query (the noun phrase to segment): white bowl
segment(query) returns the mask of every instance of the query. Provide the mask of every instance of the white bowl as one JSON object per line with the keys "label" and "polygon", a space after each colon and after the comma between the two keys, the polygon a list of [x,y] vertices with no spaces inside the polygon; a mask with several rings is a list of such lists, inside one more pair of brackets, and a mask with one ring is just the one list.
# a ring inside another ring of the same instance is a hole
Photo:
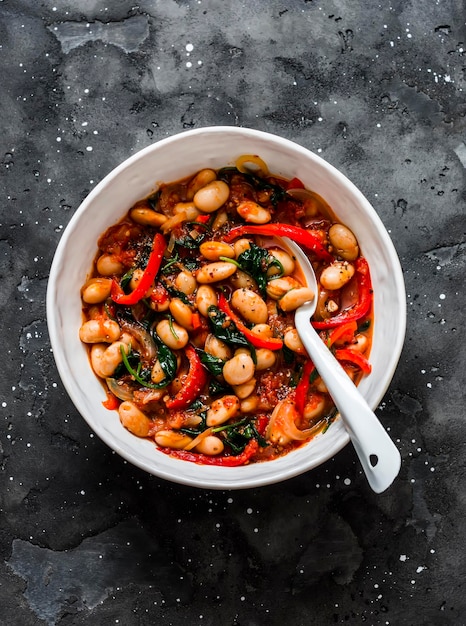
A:
{"label": "white bowl", "polygon": [[406,311],[404,281],[396,251],[378,215],[364,196],[344,175],[312,152],[290,141],[268,133],[236,127],[210,127],[185,132],[160,141],[140,151],[113,170],[87,197],[70,220],[56,251],[49,278],[47,297],[47,318],[52,348],[60,376],[73,403],[95,433],[109,446],[129,462],[164,479],[198,487],[217,489],[234,489],[255,487],[281,481],[310,470],[332,457],[350,441],[341,420],[336,420],[327,431],[302,447],[276,460],[234,468],[203,466],[175,459],[158,451],[154,443],[134,436],[121,426],[117,412],[111,413],[101,405],[106,396],[103,388],[91,369],[87,352],[78,335],[81,319],[80,288],[85,281],[96,253],[98,237],[111,225],[117,222],[135,202],[153,192],[159,183],[175,181],[207,167],[216,169],[234,163],[239,155],[258,154],[267,164],[272,173],[289,178],[298,177],[306,186],[324,197],[341,221],[354,232],[370,267],[374,291],[374,324],[371,356],[372,372],[362,380],[359,389],[374,410],[379,404],[389,385],[398,362],[405,336]]}

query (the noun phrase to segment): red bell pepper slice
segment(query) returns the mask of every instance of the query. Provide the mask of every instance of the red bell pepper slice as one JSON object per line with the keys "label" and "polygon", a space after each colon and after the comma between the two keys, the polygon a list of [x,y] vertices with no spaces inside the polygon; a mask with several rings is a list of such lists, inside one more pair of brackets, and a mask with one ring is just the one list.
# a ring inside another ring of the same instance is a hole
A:
{"label": "red bell pepper slice", "polygon": [[283,340],[276,338],[262,338],[247,328],[237,315],[231,308],[228,302],[223,294],[220,294],[218,300],[218,308],[229,317],[235,324],[238,330],[245,335],[246,339],[256,348],[266,348],[275,351],[281,349],[283,346]]}
{"label": "red bell pepper slice", "polygon": [[166,246],[164,237],[159,232],[154,237],[152,250],[150,254],[148,262],[143,274],[136,288],[129,294],[125,294],[121,287],[116,280],[112,280],[111,295],[112,300],[118,304],[127,305],[134,305],[142,299],[152,284],[159,270]]}
{"label": "red bell pepper slice", "polygon": [[314,364],[310,359],[304,364],[302,375],[300,380],[296,388],[295,393],[295,405],[298,412],[302,415],[304,411],[304,408],[306,401],[307,394],[310,386],[310,377],[315,368]]}
{"label": "red bell pepper slice", "polygon": [[257,417],[256,422],[256,429],[259,435],[263,436],[264,435],[266,430],[269,423],[269,418],[266,414],[262,414]]}
{"label": "red bell pepper slice", "polygon": [[335,343],[339,341],[350,343],[354,338],[354,336],[357,330],[357,323],[354,319],[353,321],[346,322],[335,328],[329,333],[326,342],[327,347],[329,348]]}
{"label": "red bell pepper slice", "polygon": [[199,215],[194,221],[202,224],[206,224],[211,218],[211,215],[209,214],[205,215]]}
{"label": "red bell pepper slice", "polygon": [[196,330],[202,327],[202,321],[199,313],[195,312],[192,315],[191,324],[193,328],[193,330]]}
{"label": "red bell pepper slice", "polygon": [[335,352],[336,360],[348,362],[353,364],[360,368],[365,374],[369,374],[372,369],[371,365],[366,357],[360,352],[355,350],[347,349],[337,349]]}
{"label": "red bell pepper slice", "polygon": [[295,177],[296,178],[291,179],[287,184],[287,190],[294,189],[304,189],[305,187],[301,180],[300,179]]}
{"label": "red bell pepper slice", "polygon": [[114,394],[109,391],[107,391],[107,398],[106,400],[102,402],[102,404],[106,409],[111,410],[117,410],[120,404],[120,401]]}
{"label": "red bell pepper slice", "polygon": [[335,261],[333,257],[324,246],[319,236],[311,231],[303,229],[301,227],[283,223],[272,223],[274,224],[256,225],[245,224],[234,228],[224,237],[224,241],[229,243],[238,237],[245,235],[255,235],[272,236],[287,237],[313,251],[319,259],[329,262]]}
{"label": "red bell pepper slice", "polygon": [[174,410],[180,410],[186,408],[196,399],[207,382],[207,374],[195,349],[190,345],[185,346],[185,353],[189,362],[189,370],[183,386],[177,394],[172,398],[166,401],[167,408]]}
{"label": "red bell pepper slice", "polygon": [[251,439],[247,444],[242,453],[234,456],[209,456],[204,454],[181,450],[175,450],[168,448],[158,448],[164,453],[176,458],[198,464],[207,465],[230,467],[245,465],[257,451],[259,446],[257,440]]}
{"label": "red bell pepper slice", "polygon": [[322,321],[312,321],[313,327],[319,330],[333,328],[345,323],[358,320],[366,315],[370,310],[372,302],[372,288],[369,268],[365,258],[359,256],[355,265],[359,298],[357,303],[351,307],[334,316]]}

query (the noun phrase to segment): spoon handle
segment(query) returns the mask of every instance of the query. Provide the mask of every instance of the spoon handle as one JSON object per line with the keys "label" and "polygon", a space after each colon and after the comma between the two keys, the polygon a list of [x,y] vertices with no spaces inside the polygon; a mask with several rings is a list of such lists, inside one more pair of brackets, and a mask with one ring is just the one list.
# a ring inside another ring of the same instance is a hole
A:
{"label": "spoon handle", "polygon": [[[390,486],[398,474],[401,466],[401,457],[399,451],[378,419],[347,374],[310,324],[309,311],[305,305],[296,311],[295,318],[296,327],[303,343],[316,368],[323,380],[342,418],[371,487],[376,493],[380,493]],[[299,332],[301,327],[306,332]]]}

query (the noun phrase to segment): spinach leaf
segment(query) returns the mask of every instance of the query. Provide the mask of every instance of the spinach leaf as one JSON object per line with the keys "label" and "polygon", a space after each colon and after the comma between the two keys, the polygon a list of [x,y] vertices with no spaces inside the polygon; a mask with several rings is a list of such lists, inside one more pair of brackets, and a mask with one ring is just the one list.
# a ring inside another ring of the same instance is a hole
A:
{"label": "spinach leaf", "polygon": [[233,345],[246,347],[250,349],[250,344],[244,335],[237,328],[234,322],[227,317],[218,307],[211,305],[207,310],[212,334],[229,345]]}
{"label": "spinach leaf", "polygon": [[162,381],[165,386],[174,379],[177,369],[177,360],[175,355],[158,337],[154,332],[154,338],[156,343],[157,349],[157,355],[161,368],[165,375],[165,379]]}
{"label": "spinach leaf", "polygon": [[232,175],[237,175],[242,176],[246,182],[247,182],[256,190],[266,190],[271,191],[270,201],[274,207],[281,201],[286,198],[286,190],[279,186],[272,183],[268,179],[260,178],[251,172],[247,173],[242,173],[235,167],[226,167],[219,170],[217,177],[218,179],[228,182]]}
{"label": "spinach leaf", "polygon": [[[201,418],[201,422],[195,427],[190,428],[186,427],[180,428],[180,432],[191,436],[196,437],[205,430],[206,430],[207,426],[206,422],[207,414],[206,407],[199,399],[189,406],[187,410],[195,413]],[[202,407],[202,411],[200,410]]]}
{"label": "spinach leaf", "polygon": [[291,350],[284,344],[282,348],[283,359],[285,364],[288,365],[292,365],[295,361],[295,353]]}
{"label": "spinach leaf", "polygon": [[283,266],[278,260],[265,249],[253,243],[251,243],[249,248],[239,255],[237,261],[241,269],[254,279],[263,297],[266,297],[267,275],[267,270],[271,267],[277,266],[280,273],[274,277],[279,278],[283,273]]}
{"label": "spinach leaf", "polygon": [[173,272],[175,268],[173,267],[175,266],[180,262],[180,258],[179,254],[175,251],[174,251],[171,256],[167,261],[167,262],[163,264],[160,270],[160,273],[165,275],[169,274]]}
{"label": "spinach leaf", "polygon": [[261,447],[265,447],[268,445],[266,441],[259,433],[249,417],[246,417],[236,423],[218,427],[213,429],[213,432],[224,432],[224,440],[235,454],[239,454],[243,451],[247,444],[252,439],[256,439]]}
{"label": "spinach leaf", "polygon": [[209,392],[210,396],[215,397],[219,395],[223,395],[228,394],[233,392],[229,387],[215,379],[212,379],[209,384]]}
{"label": "spinach leaf", "polygon": [[204,351],[201,356],[201,361],[212,375],[217,377],[222,375],[223,369],[225,362],[223,359],[214,356]]}
{"label": "spinach leaf", "polygon": [[176,239],[175,242],[177,246],[190,250],[197,250],[202,242],[206,237],[206,232],[194,231],[197,233],[197,237],[193,237],[190,233],[186,234],[180,238]]}
{"label": "spinach leaf", "polygon": [[156,208],[161,194],[160,190],[158,190],[147,198],[147,201],[150,207],[155,210]]}
{"label": "spinach leaf", "polygon": [[[140,363],[140,356],[138,352],[131,350],[127,355],[127,361],[132,368],[136,370]],[[128,373],[128,369],[123,361],[117,366],[112,376],[113,378],[118,379]]]}
{"label": "spinach leaf", "polygon": [[184,259],[183,260],[183,265],[187,270],[192,271],[199,269],[201,266],[201,262],[196,259],[186,258]]}
{"label": "spinach leaf", "polygon": [[169,295],[173,298],[178,298],[184,303],[188,305],[192,305],[185,293],[178,290],[170,285],[169,285],[164,281],[161,280],[160,282],[167,291]]}
{"label": "spinach leaf", "polygon": [[120,280],[120,285],[123,290],[125,290],[131,280],[132,277],[134,272],[134,268],[129,270],[124,274]]}
{"label": "spinach leaf", "polygon": [[135,370],[131,360],[132,354],[131,350],[127,355],[123,344],[120,348],[123,363],[127,370],[134,380],[144,387],[152,389],[161,389],[167,386],[171,380],[165,378],[159,383],[154,383],[150,382],[151,370],[147,368],[142,369],[141,361],[139,361]]}

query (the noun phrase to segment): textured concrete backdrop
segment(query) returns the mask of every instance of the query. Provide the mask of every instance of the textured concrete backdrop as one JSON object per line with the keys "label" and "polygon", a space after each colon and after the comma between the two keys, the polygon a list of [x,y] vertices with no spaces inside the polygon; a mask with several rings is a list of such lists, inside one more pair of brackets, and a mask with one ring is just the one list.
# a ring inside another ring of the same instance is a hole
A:
{"label": "textured concrete backdrop", "polygon": [[[230,0],[79,0],[0,0],[0,161],[0,299],[2,327],[2,374],[0,382],[0,623],[8,625],[130,624],[275,625],[371,624],[375,625],[466,624],[465,380],[465,308],[466,26],[463,0],[396,0],[382,4],[360,0]],[[399,446],[404,460],[400,477],[389,491],[379,497],[369,490],[350,446],[317,470],[279,485],[243,492],[203,492],[165,482],[128,465],[94,437],[66,395],[55,368],[46,329],[45,300],[48,273],[55,248],[71,216],[89,191],[118,163],[150,143],[184,129],[221,124],[246,126],[283,135],[320,154],[350,177],[374,205],[392,237],[403,265],[408,297],[408,328],[405,348],[395,377],[377,413]]]}

